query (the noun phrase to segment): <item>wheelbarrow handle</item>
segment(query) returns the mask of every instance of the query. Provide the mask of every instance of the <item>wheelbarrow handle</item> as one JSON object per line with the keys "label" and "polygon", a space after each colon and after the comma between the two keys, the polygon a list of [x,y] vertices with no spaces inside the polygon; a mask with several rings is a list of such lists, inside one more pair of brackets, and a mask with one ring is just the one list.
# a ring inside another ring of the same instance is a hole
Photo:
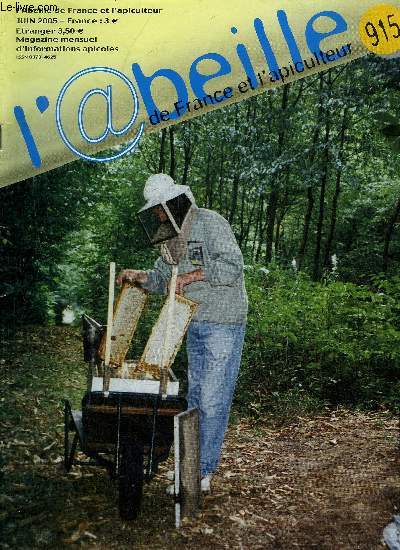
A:
{"label": "wheelbarrow handle", "polygon": [[116,266],[115,262],[110,262],[109,279],[109,287],[108,304],[107,327],[106,335],[105,352],[104,366],[103,383],[103,393],[108,394],[110,378],[109,373],[109,369],[111,354],[111,342],[113,326],[114,293],[115,291],[115,278]]}

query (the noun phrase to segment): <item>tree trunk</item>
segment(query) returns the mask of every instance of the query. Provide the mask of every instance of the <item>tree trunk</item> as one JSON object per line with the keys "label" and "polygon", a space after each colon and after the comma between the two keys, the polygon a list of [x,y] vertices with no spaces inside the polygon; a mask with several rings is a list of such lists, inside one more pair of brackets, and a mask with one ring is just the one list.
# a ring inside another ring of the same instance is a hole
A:
{"label": "tree trunk", "polygon": [[252,223],[255,209],[256,205],[256,201],[255,199],[252,203],[250,214],[248,219],[247,222],[245,234],[244,245],[244,253],[246,253],[247,249],[250,232],[250,230]]}
{"label": "tree trunk", "polygon": [[161,130],[161,137],[160,148],[159,161],[158,172],[160,173],[164,172],[165,166],[165,148],[166,134],[166,130],[165,128]]}
{"label": "tree trunk", "polygon": [[339,164],[337,171],[334,195],[332,201],[332,206],[330,226],[325,250],[324,263],[325,268],[329,266],[332,246],[334,237],[337,219],[338,200],[341,190],[341,182],[343,170],[344,154],[344,147],[346,134],[348,109],[345,108],[343,115],[341,131],[340,132],[340,141],[338,158]]}
{"label": "tree trunk", "polygon": [[279,254],[279,250],[281,233],[281,219],[279,215],[277,218],[275,232],[275,241],[274,246],[275,254],[275,258],[278,258]]}
{"label": "tree trunk", "polygon": [[265,258],[267,265],[272,259],[272,252],[274,231],[276,215],[279,195],[278,189],[275,187],[271,190],[268,201],[267,209],[266,242],[266,251]]}
{"label": "tree trunk", "polygon": [[224,146],[222,146],[220,156],[219,176],[218,181],[218,194],[219,208],[220,212],[223,212],[223,193],[224,185],[223,181],[224,175]]}
{"label": "tree trunk", "polygon": [[[274,247],[275,251],[275,255],[276,259],[279,256],[281,239],[283,233],[282,228],[282,224],[286,214],[288,210],[288,202],[289,194],[287,188],[286,188],[283,199],[282,199],[280,208],[277,214],[276,226],[275,233],[275,242]],[[285,180],[285,187],[287,186],[288,182],[288,174]]]}
{"label": "tree trunk", "polygon": [[307,205],[306,212],[304,218],[303,233],[297,257],[297,261],[298,269],[301,269],[308,241],[309,230],[310,228],[313,210],[315,201],[314,200],[313,190],[311,186],[307,186]]}
{"label": "tree trunk", "polygon": [[[258,236],[258,241],[256,254],[254,259],[258,262],[261,255],[262,246],[263,242],[264,228],[263,222],[264,212],[264,198],[265,200],[264,189],[260,196],[259,205],[259,209],[257,221],[256,228],[255,236]],[[255,237],[254,245],[257,241]],[[254,247],[253,245],[253,251]]]}
{"label": "tree trunk", "polygon": [[209,150],[208,153],[207,157],[206,176],[206,191],[205,204],[207,208],[212,208],[213,202],[213,190],[211,174],[211,150]]}
{"label": "tree trunk", "polygon": [[182,178],[182,185],[187,185],[188,176],[190,163],[190,158],[192,158],[185,153],[184,154],[184,166]]}
{"label": "tree trunk", "polygon": [[[276,182],[273,186],[269,196],[266,215],[267,219],[266,228],[266,249],[265,258],[267,264],[272,260],[272,252],[275,222],[279,197],[279,188]],[[284,119],[284,114],[288,106],[290,85],[288,84],[283,87],[281,109],[280,116]],[[278,158],[282,157],[286,133],[286,127],[282,125],[278,135],[278,149],[277,154]]]}
{"label": "tree trunk", "polygon": [[383,268],[384,272],[387,272],[389,265],[389,253],[391,240],[394,232],[396,223],[399,221],[400,217],[400,197],[396,205],[385,229],[384,241],[383,260]]}
{"label": "tree trunk", "polygon": [[236,166],[236,168],[233,181],[232,196],[231,204],[228,221],[231,225],[233,223],[236,213],[237,204],[238,200],[239,184],[239,173],[238,166]]}
{"label": "tree trunk", "polygon": [[247,187],[243,183],[242,188],[241,196],[240,217],[240,228],[239,241],[239,245],[241,248],[244,239],[245,233],[245,226],[244,222],[245,214],[246,192]]}
{"label": "tree trunk", "polygon": [[169,129],[170,154],[170,167],[169,174],[174,180],[175,178],[176,164],[175,149],[174,136],[174,131],[175,129],[172,125]]}
{"label": "tree trunk", "polygon": [[[323,161],[322,173],[320,183],[320,191],[319,208],[317,226],[316,244],[315,247],[313,271],[313,280],[319,280],[321,272],[320,258],[323,226],[325,213],[325,201],[326,189],[328,181],[328,174],[330,157],[329,152],[329,145],[331,129],[331,125],[330,112],[326,108],[325,113],[325,134],[324,151],[322,159]],[[328,101],[331,96],[331,73],[329,70],[328,95]]]}
{"label": "tree trunk", "polygon": [[[303,263],[305,252],[307,247],[309,232],[311,224],[313,208],[315,203],[312,185],[308,185],[307,190],[307,206],[304,218],[303,233],[297,256],[297,261],[298,269],[300,269]],[[324,82],[323,75],[320,73],[319,80],[320,85],[319,88],[319,97],[317,121],[315,127],[312,141],[312,145],[310,157],[310,168],[314,164],[316,153],[316,149],[320,133],[320,126],[322,118],[323,110],[322,91],[323,93]]]}
{"label": "tree trunk", "polygon": [[[235,169],[233,179],[233,184],[231,193],[231,197],[229,213],[228,218],[229,223],[232,224],[236,214],[236,210],[237,206],[239,189],[240,173],[240,157],[238,154],[235,163]],[[237,104],[235,106],[235,121],[234,125],[235,131],[235,143],[233,149],[234,155],[240,139],[238,131],[239,125],[239,108]]]}

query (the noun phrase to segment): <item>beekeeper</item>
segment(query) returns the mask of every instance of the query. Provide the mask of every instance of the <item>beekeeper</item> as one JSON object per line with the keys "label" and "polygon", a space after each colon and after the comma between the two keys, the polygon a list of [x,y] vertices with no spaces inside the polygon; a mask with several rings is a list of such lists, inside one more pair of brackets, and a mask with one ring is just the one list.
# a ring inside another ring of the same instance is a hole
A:
{"label": "beekeeper", "polygon": [[139,217],[152,244],[161,246],[161,256],[156,261],[153,269],[147,271],[128,269],[122,271],[116,280],[120,285],[124,281],[140,283],[147,290],[154,293],[167,293],[173,263],[178,265],[176,292],[199,304],[197,312],[189,327],[187,336],[188,374],[188,407],[199,409],[200,427],[201,486],[204,492],[209,491],[212,476],[217,468],[239,369],[244,338],[247,312],[247,299],[243,275],[243,258],[229,223],[219,213],[206,209],[197,207],[189,187],[175,184],[174,180],[166,174],[155,174],[147,180],[144,190],[145,206],[139,211]]}

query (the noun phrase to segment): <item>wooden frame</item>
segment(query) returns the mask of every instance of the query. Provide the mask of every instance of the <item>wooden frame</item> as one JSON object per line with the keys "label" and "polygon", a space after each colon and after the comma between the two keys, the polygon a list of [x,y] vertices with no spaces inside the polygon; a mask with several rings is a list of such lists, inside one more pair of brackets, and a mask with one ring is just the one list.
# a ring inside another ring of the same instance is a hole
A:
{"label": "wooden frame", "polygon": [[[171,368],[177,353],[181,345],[189,324],[193,317],[197,309],[198,305],[194,302],[180,295],[175,295],[175,305],[173,315],[173,326],[176,326],[177,320],[182,311],[182,305],[186,308],[184,324],[177,340],[175,341],[171,338],[170,343],[172,350],[167,351],[166,356],[162,357],[163,338],[164,334],[162,330],[162,324],[167,317],[169,298],[165,302],[158,318],[153,328],[138,364],[137,370],[156,369],[160,372],[161,368]],[[153,361],[152,359],[159,352],[159,361]],[[159,334],[161,341],[157,342]],[[160,364],[164,359],[164,365]]]}
{"label": "wooden frame", "polygon": [[[147,291],[135,285],[124,283],[115,303],[113,317],[111,343],[111,351],[110,364],[118,367],[122,367],[140,318],[147,301],[148,295]],[[100,359],[104,361],[105,357],[106,338],[107,330],[102,338],[99,348],[98,354]],[[136,303],[131,303],[131,311],[127,319],[124,315],[124,308],[127,307],[127,300],[136,301]]]}

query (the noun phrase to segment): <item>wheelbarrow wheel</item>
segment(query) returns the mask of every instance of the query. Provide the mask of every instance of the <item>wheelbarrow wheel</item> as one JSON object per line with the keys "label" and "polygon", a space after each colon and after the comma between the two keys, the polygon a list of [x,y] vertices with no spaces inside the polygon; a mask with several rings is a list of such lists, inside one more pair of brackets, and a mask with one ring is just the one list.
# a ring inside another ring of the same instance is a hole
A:
{"label": "wheelbarrow wheel", "polygon": [[143,446],[128,443],[122,444],[120,449],[119,468],[118,482],[119,486],[119,513],[122,520],[132,520],[136,519],[140,511],[143,489],[143,480],[144,476],[143,467],[144,461],[143,450]]}

